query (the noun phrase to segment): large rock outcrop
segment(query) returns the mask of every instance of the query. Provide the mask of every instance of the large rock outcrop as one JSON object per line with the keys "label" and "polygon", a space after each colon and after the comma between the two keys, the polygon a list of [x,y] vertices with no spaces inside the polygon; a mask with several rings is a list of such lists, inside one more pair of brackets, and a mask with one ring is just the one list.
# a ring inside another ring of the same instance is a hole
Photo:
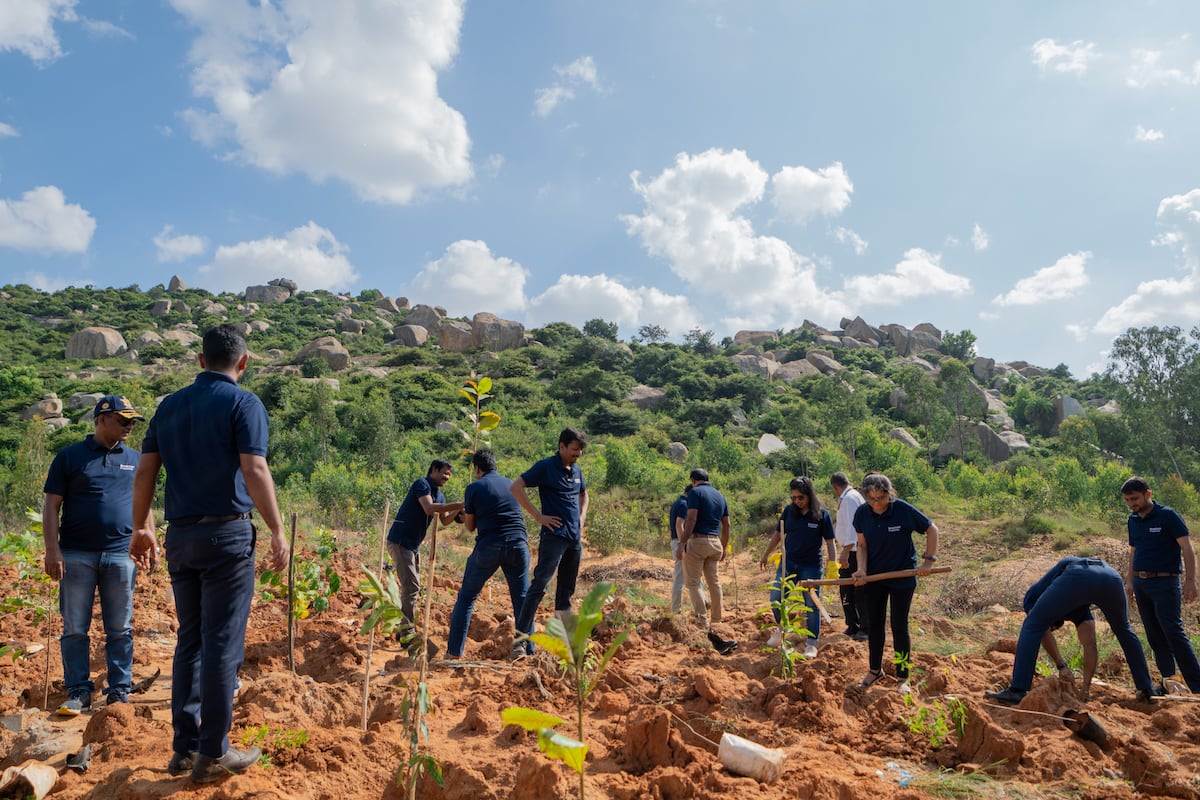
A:
{"label": "large rock outcrop", "polygon": [[662,404],[666,398],[666,393],[663,389],[649,386],[643,384],[639,384],[630,389],[625,399],[632,403],[641,410],[647,410],[655,408]]}
{"label": "large rock outcrop", "polygon": [[327,336],[318,339],[304,346],[296,355],[295,363],[300,364],[312,357],[319,357],[323,360],[335,371],[341,371],[350,366],[351,360],[350,354],[342,344],[335,337]]}
{"label": "large rock outcrop", "polygon": [[404,320],[405,324],[414,325],[418,325],[429,331],[436,331],[445,315],[433,307],[425,304],[417,304],[410,311]]}
{"label": "large rock outcrop", "polygon": [[481,312],[474,315],[471,325],[475,347],[482,349],[497,351],[518,348],[524,344],[525,330],[522,324],[515,321],[503,319],[493,314],[486,312]]}
{"label": "large rock outcrop", "polygon": [[473,330],[470,324],[456,320],[442,320],[436,330],[440,346],[446,351],[461,353],[467,352],[475,348],[475,342]]}
{"label": "large rock outcrop", "polygon": [[396,344],[408,347],[420,347],[428,340],[429,336],[428,330],[422,326],[413,324],[397,325],[393,330],[393,336]]}
{"label": "large rock outcrop", "polygon": [[126,341],[118,331],[110,327],[95,326],[82,329],[73,335],[67,345],[65,355],[67,359],[99,359],[116,357],[126,352],[128,348]]}
{"label": "large rock outcrop", "polygon": [[779,340],[778,332],[772,331],[761,331],[741,330],[734,334],[734,343],[760,346],[766,343],[772,343]]}
{"label": "large rock outcrop", "polygon": [[247,302],[253,302],[263,304],[274,304],[283,303],[292,296],[292,291],[285,286],[270,284],[266,285],[248,286],[245,291],[245,298]]}
{"label": "large rock outcrop", "polygon": [[[962,442],[977,442],[985,456],[993,463],[999,463],[1008,459],[1019,452],[1030,449],[1030,446],[1023,435],[1014,431],[995,432],[985,423],[964,423]],[[952,430],[945,441],[936,452],[937,457],[942,458],[952,456],[963,457],[959,436]]]}

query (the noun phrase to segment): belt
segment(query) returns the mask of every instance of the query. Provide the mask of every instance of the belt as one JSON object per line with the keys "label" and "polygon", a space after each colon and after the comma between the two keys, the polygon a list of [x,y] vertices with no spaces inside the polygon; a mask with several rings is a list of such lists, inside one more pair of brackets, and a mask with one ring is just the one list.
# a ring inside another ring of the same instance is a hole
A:
{"label": "belt", "polygon": [[251,519],[251,512],[240,513],[227,515],[199,515],[176,518],[168,521],[171,526],[180,527],[185,527],[200,524],[218,524],[238,520]]}
{"label": "belt", "polygon": [[1143,579],[1162,578],[1178,578],[1181,574],[1177,572],[1163,572],[1141,571],[1135,571],[1131,574],[1135,577]]}
{"label": "belt", "polygon": [[721,534],[717,533],[693,533],[692,536],[693,538],[698,537],[717,537]]}

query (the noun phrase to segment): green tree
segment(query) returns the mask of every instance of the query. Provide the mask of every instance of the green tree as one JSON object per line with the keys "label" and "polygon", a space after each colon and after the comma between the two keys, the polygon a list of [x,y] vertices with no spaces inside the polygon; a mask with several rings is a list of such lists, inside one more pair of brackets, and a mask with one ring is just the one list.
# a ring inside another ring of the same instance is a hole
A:
{"label": "green tree", "polygon": [[977,337],[968,328],[960,332],[947,331],[942,338],[942,351],[948,355],[961,361],[973,360],[976,356],[975,348]]}
{"label": "green tree", "polygon": [[957,439],[960,453],[966,455],[966,431],[970,422],[981,419],[986,410],[986,403],[978,386],[974,383],[966,366],[960,361],[954,358],[947,358],[940,363],[939,383],[943,392],[943,403],[953,416],[949,433]]}
{"label": "green tree", "polygon": [[636,336],[636,340],[650,344],[658,344],[666,341],[669,336],[669,332],[665,327],[655,324],[647,324],[639,327]]}
{"label": "green tree", "polygon": [[618,324],[614,322],[609,322],[599,318],[592,318],[585,322],[582,331],[586,335],[618,342]]}
{"label": "green tree", "polygon": [[710,330],[704,330],[697,326],[684,335],[684,339],[686,344],[690,347],[692,351],[698,354],[713,354],[716,350],[716,346],[714,343],[714,332]]}
{"label": "green tree", "polygon": [[1184,477],[1179,463],[1185,449],[1194,452],[1197,434],[1191,429],[1200,409],[1200,348],[1197,344],[1198,328],[1187,337],[1178,326],[1152,327],[1127,330],[1113,342],[1106,371],[1120,386],[1119,400],[1131,431],[1130,445],[1137,461],[1156,474],[1163,474],[1164,457],[1176,475]]}
{"label": "green tree", "polygon": [[823,375],[813,379],[808,398],[826,432],[850,457],[852,465],[856,465],[861,423],[869,417],[869,411],[864,396],[864,392],[837,376]]}

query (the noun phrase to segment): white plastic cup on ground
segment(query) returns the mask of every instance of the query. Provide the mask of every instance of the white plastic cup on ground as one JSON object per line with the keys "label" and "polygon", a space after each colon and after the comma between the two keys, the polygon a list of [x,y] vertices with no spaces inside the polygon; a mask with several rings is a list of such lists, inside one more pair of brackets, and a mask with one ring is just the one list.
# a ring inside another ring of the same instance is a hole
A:
{"label": "white plastic cup on ground", "polygon": [[782,776],[785,755],[782,750],[767,748],[748,740],[729,733],[723,733],[719,745],[718,758],[722,765],[736,774],[754,778],[765,783],[773,783]]}

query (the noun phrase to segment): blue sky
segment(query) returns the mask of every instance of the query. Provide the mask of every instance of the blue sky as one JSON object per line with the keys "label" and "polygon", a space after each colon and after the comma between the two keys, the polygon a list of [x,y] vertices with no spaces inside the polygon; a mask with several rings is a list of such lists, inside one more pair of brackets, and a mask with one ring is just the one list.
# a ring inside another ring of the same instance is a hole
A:
{"label": "blue sky", "polygon": [[1134,2],[724,2],[716,0],[467,2],[424,0],[24,0],[0,3],[0,283],[24,282],[48,290],[74,285],[153,286],[178,273],[188,284],[218,292],[289,276],[306,289],[379,290],[467,315],[486,310],[533,325],[600,317],[617,322],[625,339],[644,323],[661,324],[677,339],[696,325],[716,332],[797,327],[805,318],[835,328],[843,316],[976,332],[980,354],[1050,366],[1065,361],[1079,378],[1103,366],[1111,338],[1133,325],[1197,323],[1200,309],[1200,6],[1190,0]]}

